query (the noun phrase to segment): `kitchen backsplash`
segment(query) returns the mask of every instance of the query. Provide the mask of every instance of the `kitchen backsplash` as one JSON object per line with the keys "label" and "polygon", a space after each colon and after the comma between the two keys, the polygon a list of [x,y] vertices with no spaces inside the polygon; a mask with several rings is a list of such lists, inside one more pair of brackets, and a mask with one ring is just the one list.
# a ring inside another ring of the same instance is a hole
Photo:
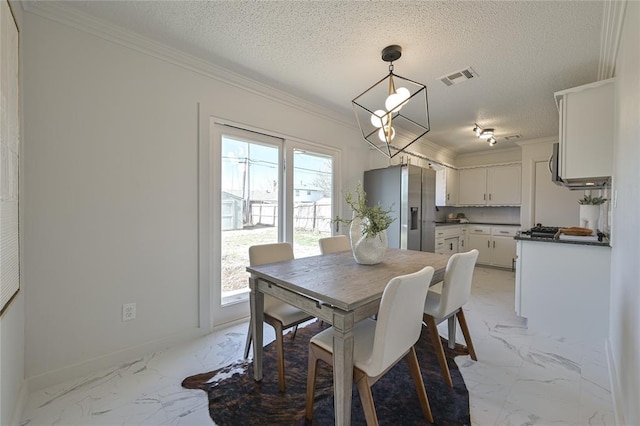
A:
{"label": "kitchen backsplash", "polygon": [[445,221],[451,212],[455,217],[459,213],[463,213],[470,222],[499,223],[520,224],[520,207],[438,207],[439,212],[436,212],[436,221]]}

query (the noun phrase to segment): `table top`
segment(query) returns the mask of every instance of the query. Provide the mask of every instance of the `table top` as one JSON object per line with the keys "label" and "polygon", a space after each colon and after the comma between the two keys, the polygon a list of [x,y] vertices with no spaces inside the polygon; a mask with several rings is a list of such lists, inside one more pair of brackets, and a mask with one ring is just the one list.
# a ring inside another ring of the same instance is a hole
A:
{"label": "table top", "polygon": [[389,248],[385,254],[382,262],[376,265],[361,265],[356,262],[351,251],[301,258],[283,262],[247,267],[247,271],[264,280],[275,284],[288,290],[296,292],[347,311],[351,311],[372,301],[380,299],[386,284],[394,277],[419,271],[426,266],[434,266],[435,272],[432,284],[442,281],[448,260],[450,256],[433,253]]}

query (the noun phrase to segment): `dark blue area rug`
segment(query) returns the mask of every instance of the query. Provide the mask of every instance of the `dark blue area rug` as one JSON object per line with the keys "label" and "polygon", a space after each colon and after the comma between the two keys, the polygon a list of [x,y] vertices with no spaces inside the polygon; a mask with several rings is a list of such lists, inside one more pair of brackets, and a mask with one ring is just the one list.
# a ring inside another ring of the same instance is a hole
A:
{"label": "dark blue area rug", "polygon": [[[181,385],[186,388],[204,390],[208,394],[210,416],[217,425],[307,425],[304,417],[308,353],[308,343],[311,337],[324,328],[316,322],[298,330],[295,340],[285,336],[284,340],[286,385],[286,393],[279,392],[275,346],[273,342],[265,347],[263,368],[264,378],[260,383],[253,381],[253,367],[251,361],[240,360],[224,368],[186,378]],[[423,332],[416,346],[416,350],[432,412],[436,425],[470,425],[468,390],[453,358],[458,355],[467,355],[467,349],[457,344],[454,350],[449,350],[443,342],[454,386],[452,390],[445,384],[427,331],[423,326]],[[428,425],[424,417],[406,361],[401,361],[372,387],[372,392],[380,425]],[[331,367],[320,361],[318,371],[313,418],[313,425],[334,425],[333,394],[333,380]],[[352,425],[366,425],[364,414],[355,384],[353,390]]]}

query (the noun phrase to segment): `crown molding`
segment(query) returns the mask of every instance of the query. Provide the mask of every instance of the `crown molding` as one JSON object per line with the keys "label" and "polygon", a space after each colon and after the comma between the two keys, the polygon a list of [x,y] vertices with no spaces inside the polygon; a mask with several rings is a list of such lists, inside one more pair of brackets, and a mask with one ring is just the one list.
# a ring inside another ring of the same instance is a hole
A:
{"label": "crown molding", "polygon": [[600,54],[598,70],[598,80],[602,80],[614,77],[615,73],[615,64],[619,47],[624,16],[626,8],[627,0],[606,0],[603,7],[604,9],[601,36]]}
{"label": "crown molding", "polygon": [[558,137],[545,137],[543,138],[533,139],[515,142],[517,145],[522,146],[526,146],[530,145],[546,143],[545,144],[558,142]]}
{"label": "crown molding", "polygon": [[332,121],[350,129],[357,129],[355,122],[348,120],[342,115],[330,109],[308,101],[232,71],[228,69],[186,53],[97,18],[71,7],[52,2],[40,1],[27,1],[20,3],[25,11],[96,36],[109,41],[199,74],[290,107],[301,110],[318,117]]}

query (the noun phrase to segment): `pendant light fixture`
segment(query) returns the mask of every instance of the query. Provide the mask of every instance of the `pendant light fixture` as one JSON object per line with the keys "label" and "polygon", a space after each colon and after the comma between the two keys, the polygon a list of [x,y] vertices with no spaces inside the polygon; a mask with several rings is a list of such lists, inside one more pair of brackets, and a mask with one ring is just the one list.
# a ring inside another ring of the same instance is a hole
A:
{"label": "pendant light fixture", "polygon": [[394,157],[427,133],[430,129],[426,86],[414,81],[395,74],[393,63],[401,57],[402,49],[397,45],[391,45],[382,50],[382,60],[389,63],[389,74],[352,100],[352,104],[360,130],[365,141],[389,158]]}

